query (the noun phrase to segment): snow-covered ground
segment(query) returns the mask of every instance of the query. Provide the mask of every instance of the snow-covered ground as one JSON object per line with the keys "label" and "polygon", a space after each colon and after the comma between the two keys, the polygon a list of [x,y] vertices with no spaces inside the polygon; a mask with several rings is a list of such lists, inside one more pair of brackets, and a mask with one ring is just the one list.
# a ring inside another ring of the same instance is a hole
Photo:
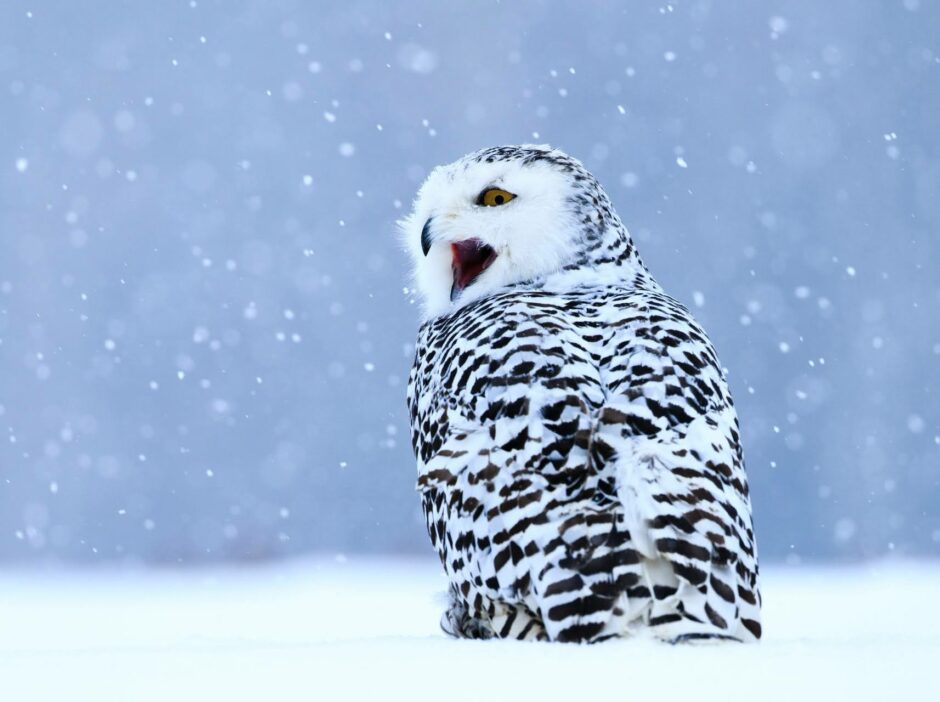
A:
{"label": "snow-covered ground", "polygon": [[455,641],[444,638],[437,627],[443,581],[433,560],[321,560],[229,570],[68,573],[9,572],[0,576],[0,698],[5,702],[60,700],[407,700],[709,700],[866,700],[935,699],[934,666],[940,663],[940,564],[880,563],[831,569],[764,566],[764,641],[757,646],[728,645],[670,646],[649,641],[612,642],[594,646]]}

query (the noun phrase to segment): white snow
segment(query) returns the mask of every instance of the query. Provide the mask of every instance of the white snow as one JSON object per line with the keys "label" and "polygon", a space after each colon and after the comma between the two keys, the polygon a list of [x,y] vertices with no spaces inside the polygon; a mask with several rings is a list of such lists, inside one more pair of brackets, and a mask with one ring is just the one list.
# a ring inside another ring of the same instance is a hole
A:
{"label": "white snow", "polygon": [[592,646],[447,640],[437,629],[444,583],[436,561],[361,559],[350,557],[279,565],[191,571],[87,572],[6,572],[0,576],[0,698],[11,701],[78,700],[396,700],[570,700],[894,700],[930,698],[934,665],[940,658],[940,564],[879,563],[840,568],[764,566],[764,640],[758,645],[671,646],[646,640],[615,642]]}

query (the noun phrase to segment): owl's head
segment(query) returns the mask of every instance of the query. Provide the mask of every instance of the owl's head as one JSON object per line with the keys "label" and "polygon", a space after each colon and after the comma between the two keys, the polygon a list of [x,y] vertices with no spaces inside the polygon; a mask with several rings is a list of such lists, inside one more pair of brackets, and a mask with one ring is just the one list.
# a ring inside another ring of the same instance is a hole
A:
{"label": "owl's head", "polygon": [[580,272],[586,284],[597,268],[627,265],[633,270],[642,267],[629,237],[599,182],[576,159],[548,146],[523,145],[488,148],[468,155],[451,164],[435,168],[419,190],[412,213],[398,224],[413,260],[416,286],[423,299],[426,316],[433,317],[448,313],[476,299],[520,283],[544,281],[559,272]]}

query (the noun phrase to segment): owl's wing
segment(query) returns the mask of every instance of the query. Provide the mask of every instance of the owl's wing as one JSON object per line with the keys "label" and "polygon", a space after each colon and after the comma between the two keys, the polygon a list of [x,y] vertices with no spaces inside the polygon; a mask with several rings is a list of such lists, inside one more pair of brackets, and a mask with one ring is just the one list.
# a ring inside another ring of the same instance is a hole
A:
{"label": "owl's wing", "polygon": [[598,369],[578,330],[559,321],[554,314],[534,312],[537,302],[510,296],[483,302],[450,319],[423,325],[419,332],[415,358],[409,379],[407,398],[410,413],[413,448],[418,461],[419,487],[424,476],[449,466],[451,471],[467,471],[475,456],[500,453],[509,475],[521,472],[542,472],[542,468],[560,470],[569,460],[578,440],[587,441],[593,411],[603,403],[604,393]]}
{"label": "owl's wing", "polygon": [[[494,324],[474,319],[474,324],[485,331],[473,339],[460,335],[444,338],[448,328],[443,322],[432,334],[422,328],[408,392],[414,447],[418,462],[418,482],[430,536],[452,583],[475,617],[481,617],[499,637],[541,638],[542,623],[525,614],[539,612],[542,604],[531,582],[550,562],[564,557],[565,549],[551,548],[571,517],[562,541],[576,539],[577,523],[585,521],[576,504],[551,497],[578,491],[584,476],[593,412],[603,399],[598,371],[575,331],[554,327],[546,333],[546,320],[535,320],[528,304],[519,303],[510,309],[494,304]],[[472,636],[472,622],[463,627],[445,618],[445,625]]]}
{"label": "owl's wing", "polygon": [[[622,503],[628,515],[637,549],[650,561],[655,599],[651,624],[661,615],[663,626],[683,619],[681,630],[688,632],[688,621],[701,620],[703,633],[716,630],[741,639],[760,638],[758,568],[749,497],[735,411],[716,356],[705,334],[680,304],[662,294],[647,296],[620,317],[623,328],[621,348],[607,374],[609,399],[599,415],[593,440],[608,445]],[[656,577],[656,561],[670,564],[663,577]],[[678,613],[669,605],[681,602]]]}

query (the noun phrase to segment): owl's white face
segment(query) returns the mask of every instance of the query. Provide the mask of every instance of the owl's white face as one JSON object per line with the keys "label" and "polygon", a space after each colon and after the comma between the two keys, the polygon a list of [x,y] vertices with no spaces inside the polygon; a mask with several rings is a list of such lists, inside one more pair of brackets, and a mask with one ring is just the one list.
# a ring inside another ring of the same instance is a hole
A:
{"label": "owl's white face", "polygon": [[527,163],[517,159],[486,161],[471,155],[452,164],[435,168],[419,190],[412,214],[399,223],[405,243],[413,259],[416,286],[422,297],[426,315],[431,318],[447,313],[509,285],[555,272],[571,260],[577,248],[576,234],[578,229],[571,197],[575,183],[570,176],[544,160]]}

